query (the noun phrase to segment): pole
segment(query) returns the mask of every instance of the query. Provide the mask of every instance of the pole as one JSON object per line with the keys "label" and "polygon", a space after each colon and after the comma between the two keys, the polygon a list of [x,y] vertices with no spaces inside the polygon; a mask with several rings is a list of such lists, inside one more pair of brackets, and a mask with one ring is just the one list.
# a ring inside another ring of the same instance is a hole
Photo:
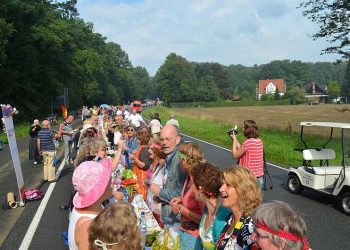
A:
{"label": "pole", "polygon": [[25,205],[24,198],[24,192],[25,192],[23,175],[22,173],[21,164],[18,152],[15,134],[15,131],[13,123],[13,117],[11,117],[19,112],[14,108],[13,108],[9,105],[5,105],[1,104],[1,107],[3,116],[3,120],[5,127],[9,145],[11,155],[14,168],[16,176],[18,186],[20,201],[20,206],[24,206]]}

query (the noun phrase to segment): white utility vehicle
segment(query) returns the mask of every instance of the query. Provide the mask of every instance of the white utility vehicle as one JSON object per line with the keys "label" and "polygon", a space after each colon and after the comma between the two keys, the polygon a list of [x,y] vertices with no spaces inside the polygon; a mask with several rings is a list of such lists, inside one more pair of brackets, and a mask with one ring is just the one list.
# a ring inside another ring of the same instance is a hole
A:
{"label": "white utility vehicle", "polygon": [[[289,168],[287,186],[289,191],[296,194],[302,192],[303,188],[307,188],[333,196],[337,202],[341,211],[350,216],[350,123],[320,122],[300,122],[301,132],[300,138],[305,148],[295,150],[303,152],[303,166]],[[309,148],[303,137],[304,127],[326,127],[330,128],[330,133],[329,138],[321,148]],[[336,158],[336,154],[334,149],[326,148],[329,143],[333,138],[333,129],[341,129],[341,149],[342,157],[341,166],[335,166],[329,165],[329,161]]]}

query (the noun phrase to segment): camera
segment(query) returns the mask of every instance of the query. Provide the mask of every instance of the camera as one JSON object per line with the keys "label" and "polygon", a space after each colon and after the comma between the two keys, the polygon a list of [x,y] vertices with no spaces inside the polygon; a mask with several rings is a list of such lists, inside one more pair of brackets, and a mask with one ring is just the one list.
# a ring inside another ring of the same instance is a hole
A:
{"label": "camera", "polygon": [[237,125],[235,125],[235,127],[228,130],[227,133],[228,135],[232,135],[233,134],[237,135],[238,133]]}

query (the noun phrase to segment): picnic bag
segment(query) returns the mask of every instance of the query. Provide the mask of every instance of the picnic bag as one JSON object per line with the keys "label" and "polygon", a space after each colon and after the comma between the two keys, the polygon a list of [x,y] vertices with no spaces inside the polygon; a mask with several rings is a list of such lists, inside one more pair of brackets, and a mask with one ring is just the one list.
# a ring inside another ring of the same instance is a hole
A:
{"label": "picnic bag", "polygon": [[42,191],[35,189],[31,189],[26,191],[25,190],[24,197],[26,201],[36,201],[42,199],[44,197],[44,193]]}

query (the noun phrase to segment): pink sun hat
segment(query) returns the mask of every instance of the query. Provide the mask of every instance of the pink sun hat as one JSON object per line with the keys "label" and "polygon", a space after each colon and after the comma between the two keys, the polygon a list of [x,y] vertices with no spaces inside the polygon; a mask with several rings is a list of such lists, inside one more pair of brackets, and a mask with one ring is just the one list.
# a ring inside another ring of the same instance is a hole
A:
{"label": "pink sun hat", "polygon": [[110,180],[111,174],[111,162],[108,158],[102,160],[98,162],[94,161],[87,161],[82,163],[75,169],[73,174],[72,181],[74,187],[77,192],[73,199],[73,203],[76,208],[84,208],[89,206],[93,204],[103,195]]}

